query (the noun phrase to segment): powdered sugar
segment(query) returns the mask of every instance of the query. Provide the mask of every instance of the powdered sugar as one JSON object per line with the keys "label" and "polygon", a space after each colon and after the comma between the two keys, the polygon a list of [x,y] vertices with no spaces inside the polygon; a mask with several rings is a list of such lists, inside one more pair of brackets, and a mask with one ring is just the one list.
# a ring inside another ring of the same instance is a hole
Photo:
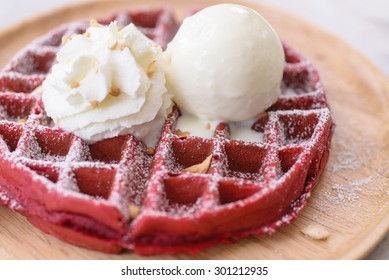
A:
{"label": "powdered sugar", "polygon": [[2,190],[1,185],[0,187],[0,202],[11,209],[15,211],[17,211],[22,208],[20,204],[17,201],[17,200],[10,198],[10,196],[6,191]]}
{"label": "powdered sugar", "polygon": [[343,210],[347,210],[347,203],[352,202],[358,204],[358,199],[359,201],[361,191],[363,191],[363,187],[365,187],[373,181],[372,176],[367,178],[356,181],[347,182],[346,184],[342,184],[336,183],[331,186],[332,193],[325,192],[324,197],[332,203],[338,204],[342,206]]}
{"label": "powdered sugar", "polygon": [[[332,176],[327,179],[328,183],[324,184],[323,195],[317,199],[314,203],[318,205],[318,209],[323,213],[334,217],[338,217],[340,211],[347,213],[355,218],[370,214],[368,212],[371,207],[367,207],[365,203],[373,203],[379,205],[385,204],[389,195],[389,185],[387,180],[389,173],[389,163],[380,167],[375,169],[374,164],[377,158],[372,158],[373,155],[377,155],[380,148],[376,146],[365,137],[355,137],[347,143],[338,141],[339,138],[344,139],[344,136],[337,138],[335,134],[335,139],[333,156],[330,159],[328,171]],[[349,124],[343,127],[341,133],[346,133],[352,131],[353,126]],[[331,177],[338,179],[336,181],[331,180]],[[364,211],[354,211],[359,208]]]}

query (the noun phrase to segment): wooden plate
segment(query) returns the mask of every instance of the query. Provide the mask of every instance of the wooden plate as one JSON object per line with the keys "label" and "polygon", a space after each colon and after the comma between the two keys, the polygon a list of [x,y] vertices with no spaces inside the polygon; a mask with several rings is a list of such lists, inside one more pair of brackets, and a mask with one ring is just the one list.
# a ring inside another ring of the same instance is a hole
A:
{"label": "wooden plate", "polygon": [[[281,229],[272,236],[249,237],[232,244],[220,245],[202,252],[195,256],[185,254],[153,256],[153,259],[332,259],[354,259],[364,257],[379,241],[389,229],[389,150],[388,142],[389,134],[389,114],[386,109],[389,108],[389,81],[363,56],[341,40],[305,22],[294,16],[273,8],[247,1],[235,1],[257,9],[266,17],[275,28],[282,38],[300,50],[315,63],[323,79],[336,124],[336,129],[331,150],[330,160],[320,183],[314,191],[307,206],[293,223]],[[61,23],[85,17],[94,18],[122,8],[136,8],[140,6],[171,6],[181,18],[189,8],[200,7],[225,1],[189,1],[171,0],[165,1],[149,0],[105,1],[90,2],[69,6],[29,20],[0,33],[0,67],[5,64],[15,52],[35,38]],[[0,206],[0,259],[142,259],[129,250],[119,255],[110,255],[75,247],[43,233],[32,226],[21,216]],[[300,233],[307,225],[323,225],[330,233],[330,237],[325,241],[313,240]]]}

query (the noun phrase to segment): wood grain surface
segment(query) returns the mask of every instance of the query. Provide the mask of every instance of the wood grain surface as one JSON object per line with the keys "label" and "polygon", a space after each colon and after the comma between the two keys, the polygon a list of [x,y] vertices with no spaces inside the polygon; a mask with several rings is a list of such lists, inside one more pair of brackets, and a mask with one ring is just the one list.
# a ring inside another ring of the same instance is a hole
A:
{"label": "wood grain surface", "polygon": [[[145,258],[138,256],[129,250],[119,255],[110,255],[75,247],[43,233],[28,223],[24,217],[0,206],[0,259],[354,259],[363,258],[389,230],[389,147],[388,143],[389,131],[389,82],[383,74],[363,56],[341,40],[330,34],[291,15],[276,9],[247,1],[231,1],[253,7],[266,17],[282,38],[301,51],[314,62],[322,77],[336,124],[336,128],[331,149],[330,160],[321,181],[313,193],[306,207],[293,223],[281,229],[272,236],[253,236],[231,244],[219,245],[193,256],[187,254],[169,255],[161,255]],[[170,0],[166,1],[148,0],[106,1],[88,2],[63,8],[35,18],[12,27],[0,33],[0,66],[4,65],[18,50],[35,38],[61,23],[85,17],[93,18],[108,14],[112,11],[124,8],[134,8],[149,6],[170,6],[180,18],[191,8],[198,8],[223,1],[190,1]],[[329,231],[331,236],[326,240],[313,240],[300,233],[307,225],[321,225]]]}

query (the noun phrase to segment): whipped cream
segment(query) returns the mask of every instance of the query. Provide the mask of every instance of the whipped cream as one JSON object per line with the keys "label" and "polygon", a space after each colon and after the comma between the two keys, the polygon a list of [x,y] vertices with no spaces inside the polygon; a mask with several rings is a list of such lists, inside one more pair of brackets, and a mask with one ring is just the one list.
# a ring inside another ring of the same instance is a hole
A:
{"label": "whipped cream", "polygon": [[265,19],[255,11],[243,6],[232,4],[221,4],[206,8],[190,17],[186,18],[172,41],[168,46],[165,55],[168,62],[166,66],[167,89],[174,95],[174,100],[181,109],[203,119],[212,121],[217,120],[229,122],[238,122],[250,119],[258,115],[272,105],[279,98],[285,58],[282,45],[276,33]]}
{"label": "whipped cream", "polygon": [[131,133],[148,146],[155,146],[164,120],[171,106],[171,96],[167,91],[165,85],[165,75],[162,69],[163,65],[161,48],[137,29],[133,24],[120,28],[115,21],[108,26],[103,26],[94,22],[90,28],[82,35],[74,35],[65,39],[64,45],[58,53],[57,58],[58,63],[54,65],[51,72],[43,84],[42,98],[47,113],[53,120],[55,125],[75,134],[89,142],[93,142],[123,134]]}

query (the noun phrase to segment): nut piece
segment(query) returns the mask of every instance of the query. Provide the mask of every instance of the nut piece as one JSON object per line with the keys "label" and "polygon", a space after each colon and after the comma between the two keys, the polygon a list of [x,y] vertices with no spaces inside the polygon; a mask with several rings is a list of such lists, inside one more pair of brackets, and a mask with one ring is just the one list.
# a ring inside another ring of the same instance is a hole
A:
{"label": "nut piece", "polygon": [[112,43],[109,47],[110,50],[114,50],[117,46],[118,45],[118,41],[116,39],[116,41]]}
{"label": "nut piece", "polygon": [[212,158],[212,154],[208,156],[202,163],[191,166],[185,169],[184,170],[184,171],[193,173],[204,174],[208,172],[211,162]]}
{"label": "nut piece", "polygon": [[72,88],[78,88],[80,85],[80,83],[76,81],[75,81],[71,83],[70,86]]}
{"label": "nut piece", "polygon": [[115,97],[119,96],[121,92],[120,88],[116,86],[112,86],[111,89],[110,93],[109,94]]}
{"label": "nut piece", "polygon": [[154,62],[151,62],[149,66],[148,65],[147,74],[148,76],[152,75],[156,70],[157,66],[157,62],[156,61],[152,61]]}
{"label": "nut piece", "polygon": [[206,128],[207,130],[211,129],[211,125],[208,121],[205,126],[205,130]]}
{"label": "nut piece", "polygon": [[69,41],[73,38],[72,37],[67,35],[65,36],[63,36],[62,39],[62,45],[64,45]]}
{"label": "nut piece", "polygon": [[330,236],[330,232],[325,228],[323,226],[317,225],[310,225],[301,230],[302,233],[311,238],[315,240],[325,240]]}
{"label": "nut piece", "polygon": [[95,27],[99,26],[99,24],[97,20],[95,19],[91,19],[90,21],[90,25],[91,27]]}
{"label": "nut piece", "polygon": [[176,131],[176,135],[182,137],[189,136],[190,134],[190,132],[186,131],[184,132],[179,129],[177,130]]}
{"label": "nut piece", "polygon": [[120,48],[121,52],[122,51],[126,49],[130,50],[131,49],[127,46],[124,45],[120,46]]}
{"label": "nut piece", "polygon": [[155,152],[154,148],[150,147],[146,149],[146,154],[150,155],[154,155],[155,153]]}
{"label": "nut piece", "polygon": [[37,96],[41,97],[43,92],[43,86],[41,86],[43,85],[39,86],[33,90],[30,94],[30,95]]}
{"label": "nut piece", "polygon": [[90,104],[93,109],[94,109],[98,106],[98,102],[99,101],[94,100],[90,101]]}
{"label": "nut piece", "polygon": [[94,68],[96,75],[99,71],[99,65],[100,63],[98,59],[94,58],[93,61],[93,70]]}
{"label": "nut piece", "polygon": [[140,214],[140,207],[139,207],[134,204],[129,204],[128,209],[129,213],[131,218],[134,219]]}
{"label": "nut piece", "polygon": [[24,123],[28,120],[24,119],[26,118],[22,118],[17,121],[19,123]]}

